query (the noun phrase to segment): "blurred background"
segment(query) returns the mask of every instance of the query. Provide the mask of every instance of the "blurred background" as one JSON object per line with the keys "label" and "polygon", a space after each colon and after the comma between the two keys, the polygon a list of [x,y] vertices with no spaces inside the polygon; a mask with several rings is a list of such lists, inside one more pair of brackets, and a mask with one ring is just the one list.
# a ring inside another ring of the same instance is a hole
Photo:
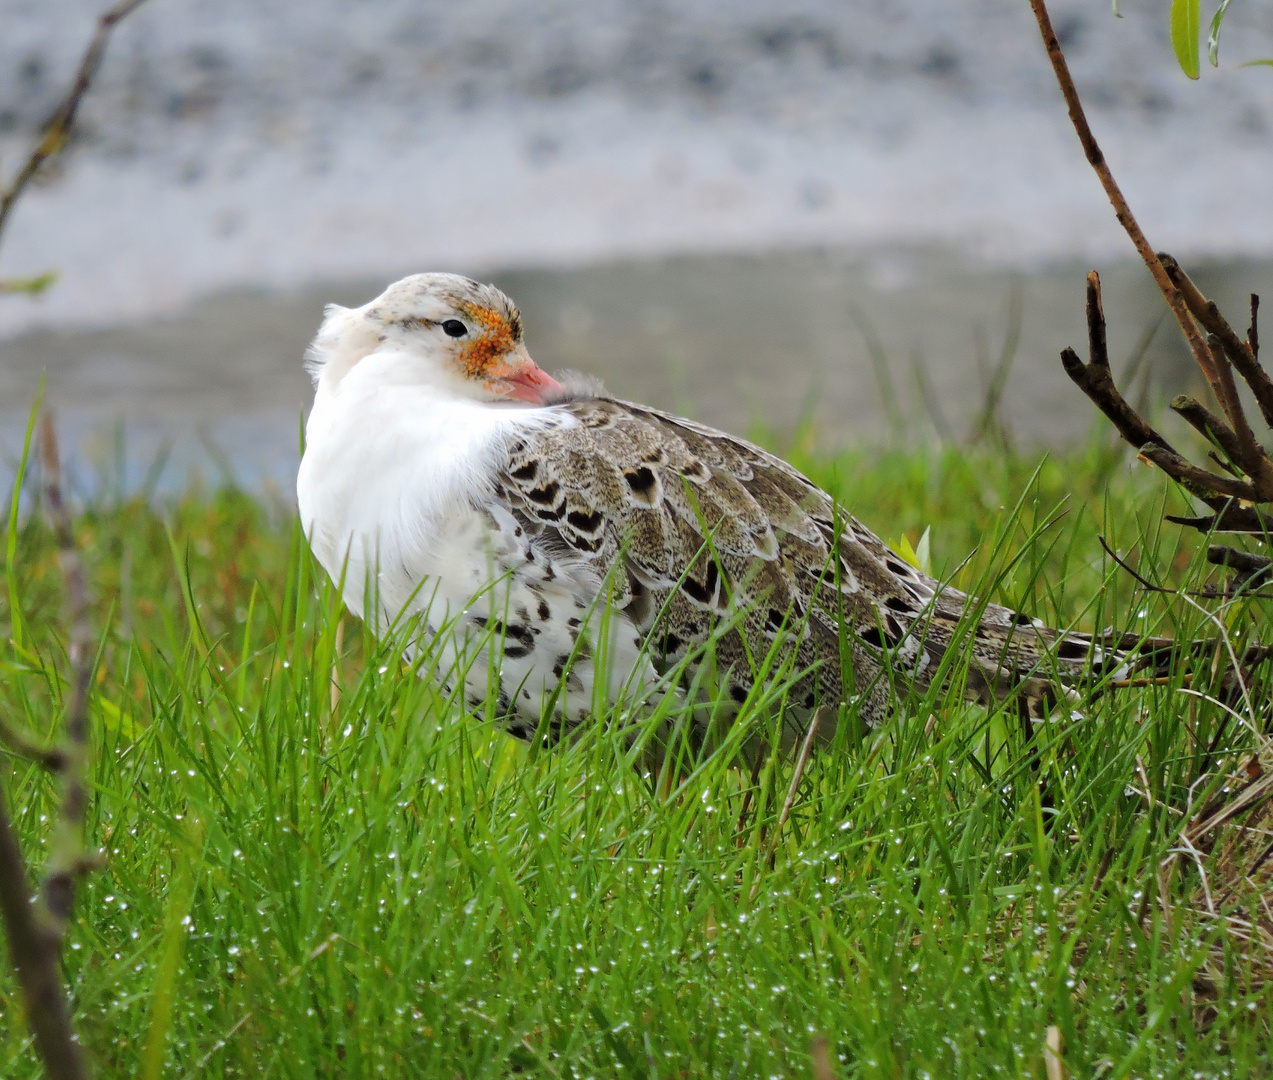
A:
{"label": "blurred background", "polygon": [[[569,367],[600,374],[611,391],[745,433],[763,425],[780,441],[798,429],[827,447],[871,440],[965,440],[1005,372],[1002,418],[1019,444],[1061,444],[1090,430],[1094,411],[1061,372],[1058,350],[1085,345],[1084,273],[1101,269],[1116,364],[1143,353],[1140,375],[1162,396],[1187,385],[1190,366],[1150,282],[1117,224],[1071,130],[1026,0],[587,0],[219,0],[150,0],[118,29],[85,107],[77,141],[21,202],[0,248],[0,278],[57,270],[60,280],[41,297],[0,296],[0,454],[13,461],[40,380],[76,453],[78,484],[138,483],[163,455],[159,487],[181,487],[195,470],[290,491],[309,386],[300,359],[326,302],[363,303],[403,273],[444,268],[498,282],[523,308],[530,351],[546,369]],[[1052,14],[1103,148],[1152,242],[1186,260],[1197,280],[1240,320],[1250,290],[1273,296],[1273,69],[1236,65],[1273,54],[1273,4],[1236,3],[1225,21],[1222,66],[1189,83],[1171,56],[1165,0],[1123,0],[1116,19],[1107,0],[1053,0]],[[101,4],[87,0],[0,0],[0,166],[7,181],[68,85]]]}

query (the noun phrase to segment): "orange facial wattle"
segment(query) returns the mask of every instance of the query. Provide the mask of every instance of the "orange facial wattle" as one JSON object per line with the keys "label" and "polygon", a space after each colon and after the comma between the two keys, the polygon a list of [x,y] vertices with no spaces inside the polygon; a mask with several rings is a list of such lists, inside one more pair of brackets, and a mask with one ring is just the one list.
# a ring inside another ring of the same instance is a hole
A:
{"label": "orange facial wattle", "polygon": [[513,328],[502,314],[494,310],[471,304],[461,304],[461,309],[482,329],[475,339],[463,348],[461,358],[466,373],[469,377],[476,378],[485,375],[496,362],[516,347],[517,341]]}

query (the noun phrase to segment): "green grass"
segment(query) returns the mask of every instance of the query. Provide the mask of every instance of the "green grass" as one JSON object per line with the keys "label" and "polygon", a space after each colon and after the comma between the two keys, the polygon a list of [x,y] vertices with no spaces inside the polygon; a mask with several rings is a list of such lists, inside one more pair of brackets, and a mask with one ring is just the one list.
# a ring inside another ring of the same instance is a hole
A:
{"label": "green grass", "polygon": [[[770,756],[755,785],[722,754],[682,766],[667,797],[628,764],[622,739],[600,728],[570,748],[532,754],[409,673],[346,615],[342,655],[334,664],[339,606],[308,554],[291,511],[220,491],[154,509],[139,502],[102,502],[76,519],[102,637],[92,708],[94,748],[88,838],[107,858],[82,888],[64,960],[81,1037],[103,1077],[811,1076],[810,1040],[825,1034],[837,1074],[846,1077],[1042,1077],[1045,1032],[1058,1026],[1073,1076],[1272,1076],[1271,996],[1261,958],[1204,911],[1195,864],[1170,858],[1188,813],[1211,798],[1257,736],[1218,707],[1169,685],[1104,697],[1028,736],[1014,716],[932,696],[854,746],[846,736],[810,762],[786,826],[776,829],[794,763]],[[1043,462],[965,451],[864,452],[823,459],[795,449],[793,458],[888,539],[931,531],[935,571],[1055,622],[1213,636],[1200,612],[1174,597],[1146,596],[1100,552],[1098,531],[1150,577],[1172,584],[1199,579],[1198,546],[1160,518],[1184,504],[1148,471],[1097,448]],[[0,598],[0,709],[36,736],[53,733],[67,676],[57,552],[39,514],[18,523],[10,581],[23,616],[18,644],[9,592]],[[41,862],[56,808],[52,782],[37,767],[4,753],[0,775],[31,860]],[[38,1076],[11,973],[0,971],[0,1076]],[[1257,601],[1227,619],[1269,638],[1268,610]],[[762,729],[775,719],[758,695],[749,720]],[[1220,854],[1202,855],[1211,882],[1220,885]],[[1229,907],[1257,902],[1239,888]]]}

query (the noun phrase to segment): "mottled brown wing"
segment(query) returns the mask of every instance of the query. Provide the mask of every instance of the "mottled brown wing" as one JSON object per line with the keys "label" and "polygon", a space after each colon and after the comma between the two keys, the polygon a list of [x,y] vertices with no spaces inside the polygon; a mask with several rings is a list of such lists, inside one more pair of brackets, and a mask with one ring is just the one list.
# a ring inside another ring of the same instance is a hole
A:
{"label": "mottled brown wing", "polygon": [[[740,697],[752,683],[751,667],[778,643],[779,655],[807,674],[796,686],[802,704],[841,699],[840,618],[853,645],[853,673],[858,689],[873,686],[863,704],[864,720],[878,723],[887,709],[887,690],[879,676],[883,666],[925,686],[955,632],[968,597],[917,572],[857,520],[839,511],[827,494],[783,461],[738,438],[647,408],[599,396],[558,404],[556,422],[538,432],[518,436],[501,477],[501,496],[531,535],[556,557],[577,557],[603,577],[613,571],[617,603],[644,633],[653,633],[652,654],[672,662],[706,639],[719,617],[739,614],[738,629],[721,635],[714,648],[717,666],[730,672],[730,691]],[[1041,623],[991,605],[981,619],[970,648],[979,671],[971,692],[1001,691],[999,684],[1038,665],[1040,652],[1054,637]]]}

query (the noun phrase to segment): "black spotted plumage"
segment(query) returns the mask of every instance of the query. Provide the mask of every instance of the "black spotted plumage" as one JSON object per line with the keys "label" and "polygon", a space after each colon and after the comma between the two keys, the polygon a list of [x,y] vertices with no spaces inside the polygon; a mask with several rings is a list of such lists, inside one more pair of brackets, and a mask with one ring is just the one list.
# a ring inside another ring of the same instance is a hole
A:
{"label": "black spotted plumage", "polygon": [[[603,396],[554,404],[548,422],[511,442],[500,467],[496,496],[554,557],[583,563],[615,583],[614,604],[644,636],[653,634],[650,652],[660,667],[681,658],[705,641],[722,618],[738,619],[714,643],[713,658],[738,700],[752,684],[754,665],[775,647],[801,676],[793,689],[794,702],[844,699],[840,625],[843,620],[852,644],[852,671],[862,719],[872,726],[884,719],[900,679],[919,690],[930,684],[971,600],[910,567],[860,522],[838,509],[826,493],[782,460],[740,439],[661,412]],[[1007,608],[986,604],[963,645],[970,658],[968,694],[988,700],[1016,689],[1038,708],[1053,677],[1076,682],[1102,661],[1104,649],[1087,634],[1060,634]]]}

